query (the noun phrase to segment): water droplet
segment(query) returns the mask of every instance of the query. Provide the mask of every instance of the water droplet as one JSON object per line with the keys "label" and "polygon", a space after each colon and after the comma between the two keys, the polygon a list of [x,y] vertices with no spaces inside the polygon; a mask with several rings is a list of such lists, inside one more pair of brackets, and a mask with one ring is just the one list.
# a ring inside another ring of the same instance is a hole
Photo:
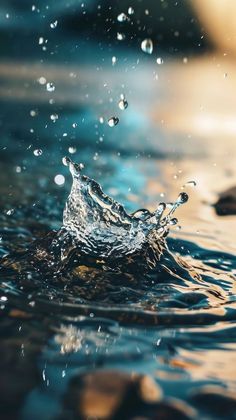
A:
{"label": "water droplet", "polygon": [[30,111],[30,116],[33,117],[35,117],[37,115],[37,111],[33,110]]}
{"label": "water droplet", "polygon": [[156,60],[156,61],[158,65],[162,65],[164,61],[161,57],[158,57]]}
{"label": "water droplet", "polygon": [[150,54],[152,54],[153,50],[153,43],[151,39],[144,39],[141,44],[141,48],[143,52]]}
{"label": "water droplet", "polygon": [[112,127],[116,126],[119,122],[119,118],[117,117],[112,117],[108,120],[108,124],[111,128]]}
{"label": "water droplet", "polygon": [[33,152],[34,155],[37,156],[41,156],[43,153],[44,152],[40,149],[35,149]]}
{"label": "water droplet", "polygon": [[6,214],[9,216],[13,214],[14,213],[14,209],[8,209],[10,210],[6,211]]}
{"label": "water droplet", "polygon": [[78,127],[77,126],[77,123],[73,123],[72,126],[74,128]]}
{"label": "water droplet", "polygon": [[128,13],[129,15],[133,15],[134,13],[134,9],[131,7],[128,8]]}
{"label": "water droplet", "polygon": [[73,154],[76,153],[77,150],[76,147],[70,146],[68,149],[69,153]]}
{"label": "water droplet", "polygon": [[38,80],[39,84],[43,85],[47,84],[45,83],[47,82],[45,77],[41,76]]}
{"label": "water droplet", "polygon": [[125,110],[128,106],[128,102],[124,99],[121,99],[118,104],[118,105],[121,110]]}
{"label": "water droplet", "polygon": [[99,121],[102,125],[104,123],[104,119],[105,118],[101,117],[100,116]]}
{"label": "water droplet", "polygon": [[53,29],[55,29],[57,26],[58,22],[56,19],[54,22],[50,23],[50,27]]}
{"label": "water droplet", "polygon": [[119,33],[118,31],[117,36],[117,40],[121,41],[125,39],[125,34],[123,33]]}
{"label": "water droplet", "polygon": [[178,197],[177,202],[178,204],[182,204],[187,202],[189,197],[188,198],[188,194],[184,192],[181,192]]}
{"label": "water droplet", "polygon": [[124,21],[128,20],[128,18],[126,14],[125,13],[121,13],[117,16],[117,20],[120,22],[126,22]]}
{"label": "water droplet", "polygon": [[114,55],[112,58],[112,64],[114,67],[115,63],[116,65],[117,59]]}
{"label": "water droplet", "polygon": [[46,85],[46,87],[47,91],[51,92],[55,91],[55,87],[54,83],[50,82],[49,81]]}
{"label": "water droplet", "polygon": [[62,158],[62,162],[64,166],[69,166],[70,161],[71,162],[70,158],[69,158],[65,156],[65,157]]}
{"label": "water droplet", "polygon": [[57,174],[54,178],[54,182],[58,185],[60,186],[64,184],[65,182],[65,177],[61,174]]}
{"label": "water droplet", "polygon": [[182,188],[189,187],[195,187],[197,185],[195,181],[189,181],[183,185]]}
{"label": "water droplet", "polygon": [[55,123],[58,118],[58,114],[51,114],[50,117],[51,120]]}
{"label": "water droplet", "polygon": [[38,42],[40,46],[41,45],[42,45],[44,41],[44,38],[42,37],[40,37]]}

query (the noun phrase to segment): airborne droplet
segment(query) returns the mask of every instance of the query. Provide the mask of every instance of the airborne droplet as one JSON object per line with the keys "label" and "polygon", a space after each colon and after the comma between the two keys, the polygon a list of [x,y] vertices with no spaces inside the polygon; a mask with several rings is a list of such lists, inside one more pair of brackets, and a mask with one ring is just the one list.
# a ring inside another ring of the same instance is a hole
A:
{"label": "airborne droplet", "polygon": [[119,33],[118,31],[117,36],[117,40],[121,41],[125,39],[125,34],[123,33]]}
{"label": "airborne droplet", "polygon": [[34,155],[37,156],[41,156],[43,152],[41,149],[35,149],[33,152]]}
{"label": "airborne droplet", "polygon": [[51,92],[55,91],[55,87],[54,83],[50,82],[49,81],[46,85],[46,87],[47,91]]}
{"label": "airborne droplet", "polygon": [[119,122],[119,118],[117,117],[112,117],[108,120],[108,124],[111,128],[112,127],[116,126]]}
{"label": "airborne droplet", "polygon": [[150,54],[152,54],[153,50],[153,43],[151,39],[144,39],[141,44],[141,48],[143,52]]}
{"label": "airborne droplet", "polygon": [[124,21],[128,20],[128,18],[126,14],[125,13],[121,13],[117,16],[117,20],[120,22],[126,22]]}
{"label": "airborne droplet", "polygon": [[121,99],[118,104],[118,105],[121,110],[125,110],[128,106],[128,104],[127,100],[123,99]]}
{"label": "airborne droplet", "polygon": [[189,187],[195,187],[197,185],[195,181],[189,181],[183,185],[182,188]]}

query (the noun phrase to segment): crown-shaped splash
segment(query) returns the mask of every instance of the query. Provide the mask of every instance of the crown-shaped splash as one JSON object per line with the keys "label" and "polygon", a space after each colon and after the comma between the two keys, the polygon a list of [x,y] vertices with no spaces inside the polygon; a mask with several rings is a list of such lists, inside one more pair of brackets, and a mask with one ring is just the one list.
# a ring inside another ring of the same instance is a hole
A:
{"label": "crown-shaped splash", "polygon": [[187,193],[181,193],[175,203],[172,204],[169,212],[166,212],[166,203],[160,203],[155,211],[151,212],[145,209],[139,210],[132,214],[128,214],[122,205],[105,194],[98,183],[92,179],[81,174],[84,165],[74,163],[68,158],[64,158],[63,163],[69,167],[73,180],[71,191],[66,202],[63,217],[63,227],[72,237],[74,245],[80,248],[83,254],[98,258],[121,258],[125,256],[132,256],[140,252],[150,246],[156,245],[164,242],[164,238],[168,233],[170,225],[174,225],[178,222],[176,218],[171,218],[177,208],[188,200]]}

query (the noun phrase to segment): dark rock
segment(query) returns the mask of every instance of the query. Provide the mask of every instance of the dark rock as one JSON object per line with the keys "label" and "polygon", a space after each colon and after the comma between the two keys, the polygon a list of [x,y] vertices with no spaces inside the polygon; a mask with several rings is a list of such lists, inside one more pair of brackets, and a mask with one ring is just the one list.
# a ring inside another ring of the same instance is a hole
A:
{"label": "dark rock", "polygon": [[220,194],[218,201],[216,202],[214,206],[217,214],[221,216],[232,215],[236,215],[236,187],[233,187]]}

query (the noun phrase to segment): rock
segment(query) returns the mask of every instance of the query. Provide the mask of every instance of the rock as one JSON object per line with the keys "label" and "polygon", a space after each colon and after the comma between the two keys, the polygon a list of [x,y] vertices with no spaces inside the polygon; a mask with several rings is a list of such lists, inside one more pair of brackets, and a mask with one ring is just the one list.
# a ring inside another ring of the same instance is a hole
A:
{"label": "rock", "polygon": [[220,194],[218,201],[216,202],[214,206],[217,214],[221,216],[232,215],[236,215],[236,187],[233,187]]}
{"label": "rock", "polygon": [[138,415],[145,408],[144,413],[148,407],[154,407],[162,398],[162,390],[151,377],[145,375],[131,374],[111,370],[112,371],[97,371],[81,375],[75,376],[71,381],[64,401],[66,410],[70,410],[76,418],[87,419],[87,418],[110,419],[129,419],[134,415]]}

